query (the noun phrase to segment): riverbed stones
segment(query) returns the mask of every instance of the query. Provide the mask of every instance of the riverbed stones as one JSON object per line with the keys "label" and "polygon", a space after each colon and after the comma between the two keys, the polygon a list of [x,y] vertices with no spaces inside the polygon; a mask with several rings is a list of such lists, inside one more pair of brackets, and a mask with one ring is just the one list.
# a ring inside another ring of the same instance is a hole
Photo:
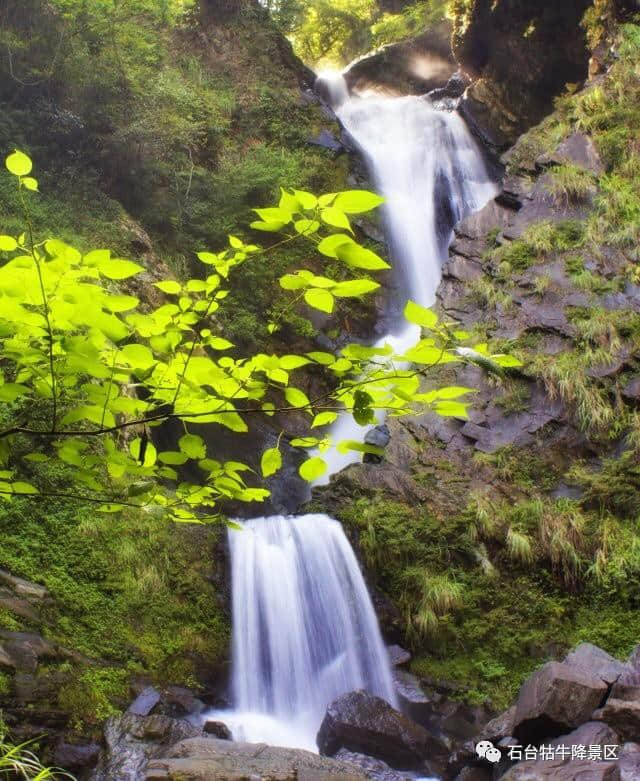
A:
{"label": "riverbed stones", "polygon": [[558,736],[569,731],[590,720],[590,716],[603,700],[607,693],[607,684],[600,678],[579,667],[564,663],[549,662],[533,673],[523,685],[519,693],[514,721],[514,736],[524,743],[535,743],[545,738]]}
{"label": "riverbed stones", "polygon": [[598,761],[584,760],[565,763],[561,760],[554,759],[552,760],[545,760],[521,762],[515,765],[501,777],[501,781],[620,781],[620,775],[617,761]]}
{"label": "riverbed stones", "polygon": [[266,781],[366,781],[367,776],[353,764],[319,756],[306,750],[273,747],[261,744],[238,743],[207,737],[185,739],[168,749],[162,757],[150,760],[142,777],[147,781],[163,781],[167,779],[185,781],[251,781],[260,779]]}
{"label": "riverbed stones", "polygon": [[334,756],[341,748],[379,758],[394,767],[403,769],[421,766],[426,758],[432,765],[445,764],[448,758],[448,748],[443,742],[383,700],[360,690],[343,695],[330,704],[318,733],[317,742],[320,753],[326,756]]}

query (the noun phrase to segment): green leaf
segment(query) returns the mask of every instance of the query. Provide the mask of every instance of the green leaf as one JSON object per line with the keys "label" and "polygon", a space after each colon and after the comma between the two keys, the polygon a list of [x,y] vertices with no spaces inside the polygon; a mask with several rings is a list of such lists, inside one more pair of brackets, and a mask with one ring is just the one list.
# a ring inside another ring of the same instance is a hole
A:
{"label": "green leaf", "polygon": [[19,177],[27,176],[32,171],[32,161],[27,155],[17,150],[16,150],[6,158],[5,164],[10,173]]}
{"label": "green leaf", "polygon": [[340,246],[347,244],[355,244],[354,240],[349,236],[344,234],[332,234],[321,241],[317,247],[318,251],[325,256],[337,259],[338,257],[337,251]]}
{"label": "green leaf", "polygon": [[370,211],[383,203],[385,199],[372,192],[364,190],[352,190],[339,193],[335,199],[334,206],[338,209],[349,214],[357,214]]}
{"label": "green leaf", "polygon": [[356,422],[360,425],[367,425],[376,421],[371,406],[373,403],[373,398],[367,392],[360,390],[356,390],[354,394],[353,415]]}
{"label": "green leaf", "polygon": [[[156,463],[157,453],[156,449],[152,442],[146,441],[144,448],[144,458],[142,466],[147,467],[153,466]],[[138,437],[130,443],[129,450],[132,456],[136,461],[140,461],[142,442],[141,438]]]}
{"label": "green leaf", "polygon": [[17,241],[13,237],[5,235],[0,235],[0,251],[11,251],[15,250],[18,246]]}
{"label": "green leaf", "polygon": [[339,442],[336,449],[341,453],[346,453],[350,451],[371,454],[380,456],[384,456],[384,448],[379,447],[354,440],[344,440]]}
{"label": "green leaf", "polygon": [[306,219],[297,220],[294,224],[294,227],[297,233],[307,235],[312,234],[317,232],[320,227],[320,223],[316,220]]}
{"label": "green leaf", "polygon": [[339,283],[332,289],[332,294],[337,297],[360,297],[379,288],[380,284],[374,281],[365,279],[358,279]]}
{"label": "green leaf", "polygon": [[337,413],[329,411],[325,411],[320,413],[315,416],[313,421],[310,428],[314,428],[332,424],[338,417]]}
{"label": "green leaf", "polygon": [[221,351],[229,349],[233,347],[233,343],[223,338],[214,336],[207,339],[206,343],[210,347],[215,350]]}
{"label": "green leaf", "polygon": [[38,494],[39,490],[34,486],[29,483],[21,481],[11,483],[12,490],[17,494],[27,494],[31,495]]}
{"label": "green leaf", "polygon": [[389,269],[390,265],[374,252],[359,245],[354,242],[350,244],[344,243],[338,246],[336,250],[337,257],[351,267],[374,271]]}
{"label": "green leaf", "polygon": [[179,294],[182,289],[181,285],[177,281],[171,280],[167,280],[154,283],[154,286],[161,290],[163,292],[169,294]]}
{"label": "green leaf", "polygon": [[136,368],[146,369],[153,365],[155,361],[152,351],[146,346],[138,344],[130,344],[124,346],[121,350],[122,355],[128,364]]}
{"label": "green leaf", "polygon": [[477,392],[476,390],[459,386],[448,386],[435,391],[435,398],[443,400],[451,400],[456,399],[463,395]]}
{"label": "green leaf", "polygon": [[164,464],[173,465],[183,465],[189,459],[186,453],[174,451],[163,451],[158,453],[158,460]]}
{"label": "green leaf", "polygon": [[467,405],[459,402],[450,401],[435,402],[434,409],[438,415],[448,417],[455,417],[464,419],[468,419]]}
{"label": "green leaf", "polygon": [[324,460],[319,457],[312,457],[303,463],[298,470],[301,477],[308,482],[312,482],[323,476],[327,471],[327,465]]}
{"label": "green leaf", "polygon": [[282,457],[279,449],[277,447],[266,450],[263,454],[261,460],[261,469],[263,477],[269,477],[278,471],[282,465]]}
{"label": "green leaf", "polygon": [[334,297],[328,290],[322,289],[310,289],[305,292],[304,297],[307,304],[314,308],[327,313],[332,313],[334,306]]}
{"label": "green leaf", "polygon": [[35,178],[31,177],[24,177],[21,181],[22,185],[28,190],[38,192],[38,182]]}
{"label": "green leaf", "polygon": [[282,288],[286,290],[295,290],[304,288],[309,286],[309,280],[298,274],[286,274],[279,279],[279,283]]}
{"label": "green leaf", "polygon": [[274,207],[276,208],[253,209],[253,211],[257,214],[263,222],[268,223],[282,222],[284,224],[290,222],[292,217],[290,212],[283,208]]}
{"label": "green leaf", "polygon": [[302,206],[306,210],[315,209],[318,203],[316,196],[311,193],[304,191],[294,189],[293,193],[297,200]]}
{"label": "green leaf", "polygon": [[272,222],[262,221],[255,221],[250,223],[250,226],[252,229],[264,232],[274,233],[280,231],[284,227],[286,223],[281,221]]}
{"label": "green leaf", "polygon": [[192,434],[186,434],[180,438],[178,443],[180,450],[192,459],[204,459],[206,456],[206,446],[204,441],[200,436]]}
{"label": "green leaf", "polygon": [[351,231],[351,226],[349,220],[343,212],[334,207],[326,207],[321,212],[321,217],[324,222],[329,225],[340,228],[344,228]]}
{"label": "green leaf", "polygon": [[204,263],[208,265],[214,265],[218,263],[218,259],[217,255],[209,252],[204,251],[197,253],[197,257]]}
{"label": "green leaf", "polygon": [[84,256],[83,261],[85,265],[92,267],[96,267],[100,265],[100,263],[108,261],[112,255],[109,249],[97,249],[91,251]]}
{"label": "green leaf", "polygon": [[25,385],[13,383],[7,383],[0,386],[0,401],[5,402],[14,402],[18,397],[29,393],[30,389]]}
{"label": "green leaf", "polygon": [[120,512],[124,509],[124,505],[121,504],[111,503],[100,505],[97,509],[97,511],[103,513],[109,513],[111,514]]}
{"label": "green leaf", "polygon": [[523,366],[522,362],[513,356],[500,354],[492,355],[492,360],[499,366],[503,368],[514,368]]}
{"label": "green leaf", "polygon": [[101,274],[109,279],[116,280],[121,280],[129,278],[145,270],[142,266],[131,261],[120,259],[108,259],[99,263],[98,267]]}
{"label": "green leaf", "polygon": [[286,401],[292,406],[298,408],[308,407],[310,404],[308,397],[304,392],[297,388],[291,387],[287,387],[284,393]]}
{"label": "green leaf", "polygon": [[428,329],[433,328],[438,322],[438,316],[431,310],[423,307],[412,301],[409,301],[406,306],[404,311],[404,315],[407,320],[412,323]]}
{"label": "green leaf", "polygon": [[280,365],[284,370],[289,371],[296,369],[309,364],[311,361],[303,356],[293,355],[283,355],[279,361]]}
{"label": "green leaf", "polygon": [[323,441],[315,437],[299,437],[291,440],[289,444],[293,447],[302,448],[308,449],[316,447]]}

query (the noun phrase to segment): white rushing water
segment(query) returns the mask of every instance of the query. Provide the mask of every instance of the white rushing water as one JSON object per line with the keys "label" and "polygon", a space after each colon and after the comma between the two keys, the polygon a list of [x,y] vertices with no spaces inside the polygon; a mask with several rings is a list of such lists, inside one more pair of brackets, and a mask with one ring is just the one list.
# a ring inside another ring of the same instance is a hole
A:
{"label": "white rushing water", "polygon": [[[358,563],[339,523],[324,515],[260,518],[243,523],[242,530],[228,531],[232,564],[233,617],[233,663],[232,682],[234,710],[205,714],[228,723],[235,739],[316,750],[316,735],[328,704],[340,694],[363,688],[395,704],[390,666],[376,618]],[[374,96],[350,97],[342,76],[325,77],[325,86],[341,121],[363,152],[376,188],[385,198],[384,217],[397,288],[386,319],[390,331],[376,343],[390,343],[400,355],[419,339],[419,329],[403,321],[402,312],[407,298],[427,307],[432,305],[455,222],[486,203],[496,193],[476,145],[459,115],[436,111],[428,100],[415,97],[395,98]],[[365,430],[345,414],[332,426],[331,435],[335,442],[347,439],[362,440]],[[360,457],[332,450],[322,454],[332,474]]]}
{"label": "white rushing water", "polygon": [[[376,189],[386,200],[383,210],[386,236],[397,284],[396,300],[390,303],[390,332],[377,341],[376,346],[391,345],[396,353],[402,354],[419,339],[420,329],[401,318],[404,305],[408,298],[425,307],[433,306],[455,224],[469,214],[481,208],[497,194],[497,187],[488,175],[482,156],[467,126],[457,113],[436,110],[427,97],[388,97],[371,94],[349,97],[343,75],[336,73],[326,73],[321,76],[327,94],[340,120],[363,154]],[[330,435],[335,444],[345,440],[362,441],[367,429],[360,426],[348,415],[343,415],[332,428]],[[327,484],[331,475],[361,458],[356,452],[341,453],[335,447],[319,455],[328,463],[327,473],[316,484]]]}
{"label": "white rushing water", "polygon": [[242,530],[229,531],[232,566],[233,600],[233,672],[232,684],[235,713],[220,714],[237,739],[268,742],[316,750],[315,738],[328,704],[342,693],[363,688],[395,704],[395,697],[388,658],[371,601],[355,555],[339,523],[324,515],[306,515],[297,517],[277,516],[246,521]]}

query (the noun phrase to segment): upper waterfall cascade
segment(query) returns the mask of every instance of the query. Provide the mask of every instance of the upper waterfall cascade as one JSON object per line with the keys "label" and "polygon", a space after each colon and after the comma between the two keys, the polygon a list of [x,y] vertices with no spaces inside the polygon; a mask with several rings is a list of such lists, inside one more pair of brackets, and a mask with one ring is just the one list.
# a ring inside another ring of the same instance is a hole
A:
{"label": "upper waterfall cascade", "polygon": [[[233,683],[234,711],[215,714],[230,726],[235,738],[316,750],[315,738],[327,705],[341,693],[363,688],[395,704],[390,665],[367,589],[353,552],[339,523],[322,514],[297,517],[258,518],[243,524],[243,529],[228,531],[232,563],[233,614]],[[415,97],[392,98],[376,96],[350,97],[342,75],[323,76],[325,89],[342,123],[360,149],[368,165],[374,186],[386,198],[383,215],[396,281],[385,321],[388,332],[377,344],[391,343],[397,353],[405,352],[419,337],[419,329],[403,320],[404,302],[409,298],[424,306],[432,306],[455,223],[487,202],[497,193],[472,137],[458,114],[437,111],[427,99]],[[332,426],[332,440],[362,439],[364,430],[345,414]],[[356,459],[334,450],[322,454],[332,474]]]}

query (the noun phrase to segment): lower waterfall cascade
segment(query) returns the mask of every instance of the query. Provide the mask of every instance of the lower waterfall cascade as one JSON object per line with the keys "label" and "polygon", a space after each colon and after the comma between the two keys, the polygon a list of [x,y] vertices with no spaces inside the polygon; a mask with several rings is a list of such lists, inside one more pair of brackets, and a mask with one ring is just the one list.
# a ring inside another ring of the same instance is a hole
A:
{"label": "lower waterfall cascade", "polygon": [[[323,514],[292,517],[276,516],[242,522],[242,529],[229,529],[232,576],[233,628],[232,686],[234,710],[205,713],[206,718],[220,719],[229,726],[235,739],[317,751],[316,736],[328,704],[340,694],[362,688],[396,705],[390,663],[369,595],[355,555],[339,523]],[[485,205],[497,192],[473,138],[459,114],[438,110],[424,97],[350,96],[340,73],[321,76],[339,119],[363,155],[376,190],[385,197],[384,214],[385,230],[397,284],[384,322],[389,332],[375,343],[391,343],[396,351],[403,352],[418,340],[420,329],[403,321],[402,310],[408,298],[425,307],[432,306],[456,222]],[[345,439],[362,439],[366,430],[345,414],[335,422],[330,433],[335,443]],[[335,448],[323,454],[331,475],[358,459],[358,455],[339,453]]]}

